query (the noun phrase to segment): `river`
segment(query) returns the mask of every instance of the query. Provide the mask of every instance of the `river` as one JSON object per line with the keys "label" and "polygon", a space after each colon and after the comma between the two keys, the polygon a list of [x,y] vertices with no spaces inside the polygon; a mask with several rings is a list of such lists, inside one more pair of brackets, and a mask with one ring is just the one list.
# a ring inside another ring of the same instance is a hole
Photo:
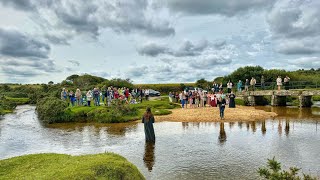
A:
{"label": "river", "polygon": [[15,113],[5,115],[0,121],[0,160],[26,154],[54,152],[76,155],[109,152],[115,152],[125,157],[137,166],[147,179],[258,179],[257,168],[266,165],[267,159],[275,156],[283,165],[285,169],[291,166],[301,167],[304,173],[309,173],[320,178],[320,134],[319,130],[320,114],[320,107],[299,109],[295,107],[257,107],[257,108],[278,113],[278,117],[264,121],[253,122],[219,123],[193,123],[163,122],[155,123],[156,141],[155,145],[145,144],[144,139],[143,124],[136,122],[121,124],[57,124],[48,126],[41,124],[36,115],[34,106],[25,105],[17,107]]}

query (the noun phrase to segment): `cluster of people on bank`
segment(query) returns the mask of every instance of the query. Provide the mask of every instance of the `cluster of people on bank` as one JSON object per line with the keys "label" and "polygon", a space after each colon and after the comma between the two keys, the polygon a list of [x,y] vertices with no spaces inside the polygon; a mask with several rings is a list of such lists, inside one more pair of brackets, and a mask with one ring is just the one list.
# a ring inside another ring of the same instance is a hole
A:
{"label": "cluster of people on bank", "polygon": [[181,103],[181,107],[184,108],[191,108],[212,107],[219,107],[220,113],[220,118],[224,120],[224,112],[226,105],[229,105],[229,108],[236,108],[235,101],[236,96],[230,88],[230,90],[227,91],[231,93],[224,94],[223,89],[217,89],[210,92],[200,89],[196,89],[198,90],[186,90],[179,93],[169,93],[169,100],[170,102]]}
{"label": "cluster of people on bank", "polygon": [[124,88],[110,87],[106,87],[104,86],[101,90],[97,87],[83,92],[82,93],[80,89],[76,89],[76,91],[75,92],[71,90],[69,91],[65,88],[62,89],[61,94],[61,99],[68,102],[68,105],[75,106],[75,105],[80,106],[91,106],[91,105],[93,101],[94,106],[100,106],[101,99],[104,105],[110,106],[112,101],[115,100],[121,100],[128,104],[136,104],[140,102],[144,99],[149,100],[149,90],[147,89],[138,88],[134,89],[130,92],[129,88],[123,87]]}

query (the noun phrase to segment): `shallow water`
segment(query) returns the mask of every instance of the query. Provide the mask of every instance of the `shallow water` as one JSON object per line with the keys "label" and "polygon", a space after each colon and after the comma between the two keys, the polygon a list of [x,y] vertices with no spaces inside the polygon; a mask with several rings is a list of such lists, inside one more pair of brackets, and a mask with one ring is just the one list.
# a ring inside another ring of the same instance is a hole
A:
{"label": "shallow water", "polygon": [[0,122],[0,159],[26,154],[50,152],[71,154],[76,155],[109,152],[119,153],[137,166],[147,179],[257,179],[257,168],[266,164],[266,159],[275,156],[285,167],[296,166],[301,167],[304,172],[320,177],[320,136],[318,124],[320,120],[320,108],[309,108],[301,109],[293,107],[258,107],[256,108],[279,113],[278,117],[266,121],[252,122],[220,123],[189,123],[167,122],[155,123],[156,144],[145,144],[144,139],[143,124],[136,122],[124,124],[114,124],[110,125],[102,124],[58,124],[47,127],[41,124],[36,116],[34,107],[27,105],[18,107],[15,113],[6,115]]}

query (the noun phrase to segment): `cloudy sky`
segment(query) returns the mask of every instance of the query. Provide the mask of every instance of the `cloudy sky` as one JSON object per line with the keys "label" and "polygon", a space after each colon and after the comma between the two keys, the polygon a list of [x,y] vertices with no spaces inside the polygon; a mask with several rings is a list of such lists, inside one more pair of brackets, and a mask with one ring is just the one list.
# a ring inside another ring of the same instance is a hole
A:
{"label": "cloudy sky", "polygon": [[198,79],[203,78],[210,80],[216,77],[225,75],[242,66],[249,65],[259,65],[267,69],[278,68],[289,70],[316,68],[320,68],[320,0],[197,0],[80,0],[0,0],[0,83],[46,83],[51,80],[55,82],[60,82],[71,74],[82,74],[86,73],[108,78],[130,78],[136,83],[193,82]]}

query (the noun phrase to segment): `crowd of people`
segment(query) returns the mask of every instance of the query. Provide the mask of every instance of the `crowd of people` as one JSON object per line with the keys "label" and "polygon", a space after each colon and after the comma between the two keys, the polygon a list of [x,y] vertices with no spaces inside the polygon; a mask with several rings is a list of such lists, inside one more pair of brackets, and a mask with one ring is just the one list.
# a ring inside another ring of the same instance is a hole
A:
{"label": "crowd of people", "polygon": [[200,89],[192,90],[186,90],[179,93],[177,92],[174,93],[170,92],[169,95],[169,101],[175,103],[181,103],[181,106],[184,110],[184,108],[188,108],[213,107],[219,107],[220,111],[220,118],[224,120],[224,112],[226,105],[229,105],[229,108],[235,108],[235,95],[231,89],[229,90],[228,88],[228,93],[224,94],[223,88],[214,88],[209,92],[205,90]]}
{"label": "crowd of people", "polygon": [[111,87],[113,86],[110,87],[102,87],[101,90],[97,87],[83,92],[82,93],[80,89],[76,89],[76,91],[75,92],[71,90],[69,91],[65,88],[62,89],[61,94],[61,99],[69,103],[68,104],[68,105],[75,106],[75,105],[80,106],[91,106],[93,102],[94,107],[95,106],[100,106],[102,100],[103,105],[105,105],[110,106],[112,101],[115,100],[121,100],[128,104],[137,104],[138,102],[142,102],[143,99],[149,100],[149,90],[147,89],[145,90],[141,88],[132,89],[130,93],[130,89],[125,87],[121,88]]}

